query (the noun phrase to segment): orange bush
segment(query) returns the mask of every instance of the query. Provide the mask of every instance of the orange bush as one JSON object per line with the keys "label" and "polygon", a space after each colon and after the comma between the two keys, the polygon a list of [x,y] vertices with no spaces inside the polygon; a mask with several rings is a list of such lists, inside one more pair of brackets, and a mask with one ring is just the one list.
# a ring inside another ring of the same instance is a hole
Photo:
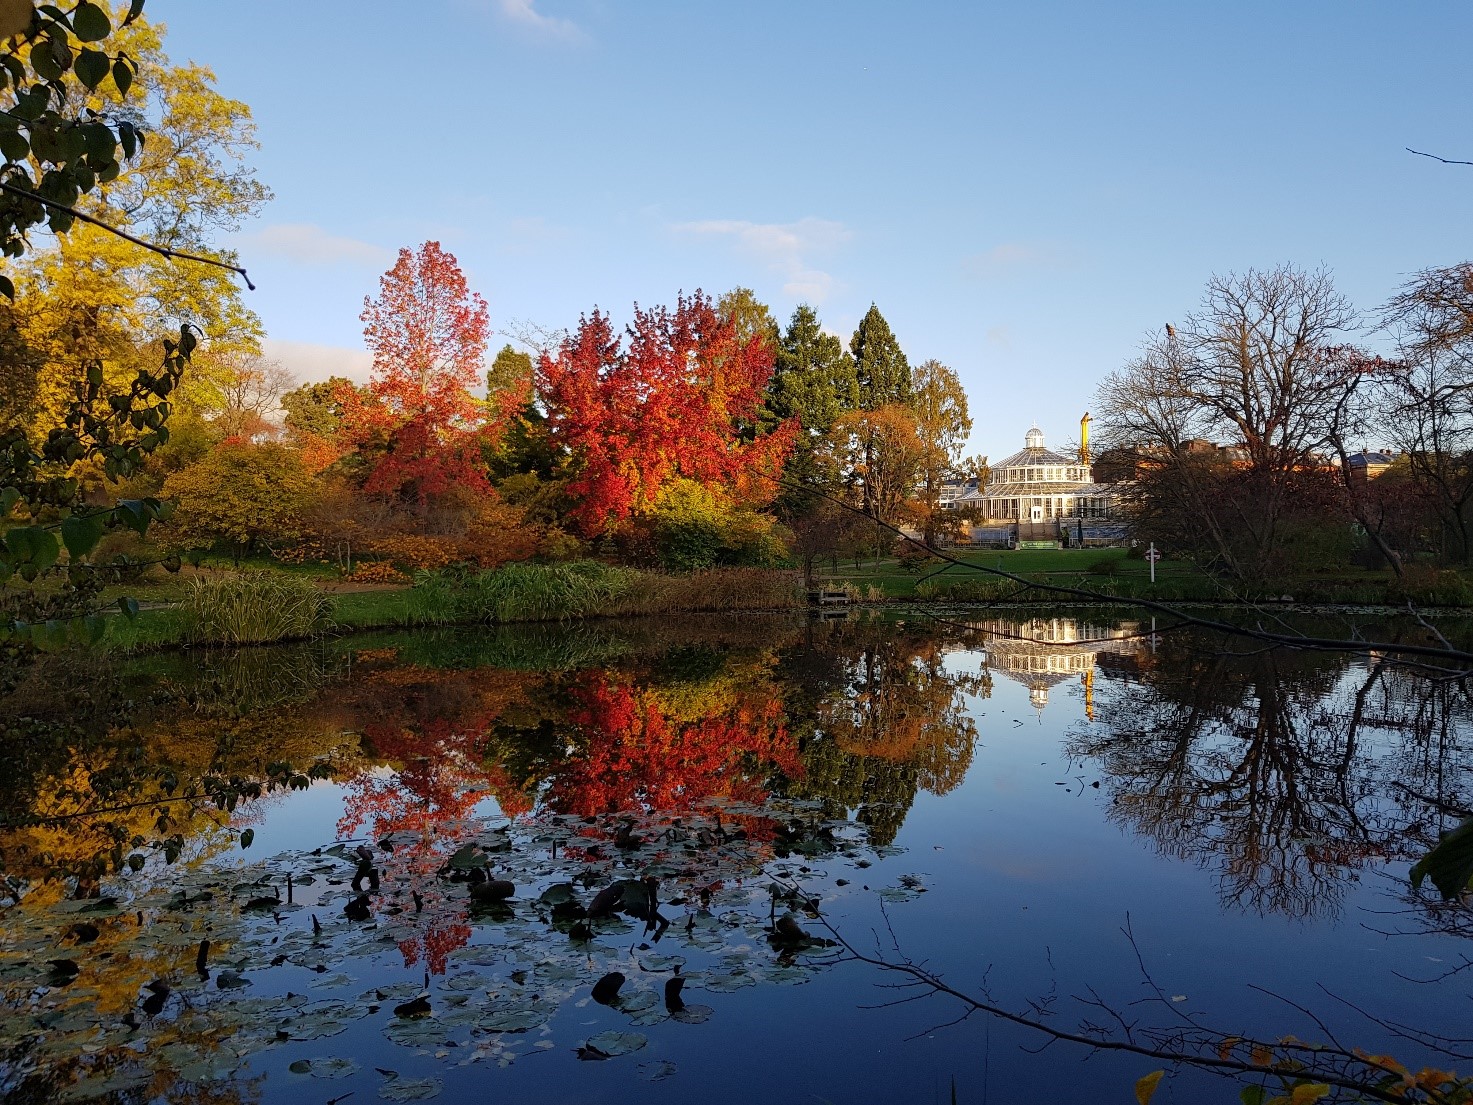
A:
{"label": "orange bush", "polygon": [[442,568],[458,559],[455,540],[451,538],[410,534],[396,534],[366,543],[365,551],[406,571],[433,570]]}
{"label": "orange bush", "polygon": [[408,577],[388,561],[370,561],[358,563],[348,577],[351,581],[362,583],[395,584],[408,582]]}

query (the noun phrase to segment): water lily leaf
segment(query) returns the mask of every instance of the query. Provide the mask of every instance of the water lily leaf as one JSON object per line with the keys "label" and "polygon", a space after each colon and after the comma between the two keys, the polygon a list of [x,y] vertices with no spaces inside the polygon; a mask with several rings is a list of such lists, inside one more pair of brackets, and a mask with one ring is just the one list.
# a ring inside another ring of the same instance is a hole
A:
{"label": "water lily leaf", "polygon": [[520,1004],[489,1010],[483,1014],[479,1022],[481,1027],[489,1031],[504,1032],[521,1032],[540,1026],[550,1018],[552,1010],[544,1006]]}
{"label": "water lily leaf", "polygon": [[610,1057],[631,1053],[645,1047],[648,1042],[647,1037],[639,1033],[628,1033],[616,1031],[606,1031],[589,1038],[586,1046],[597,1050]]}
{"label": "water lily leaf", "polygon": [[464,871],[485,866],[486,861],[479,846],[475,844],[467,844],[456,851],[449,861],[449,866],[454,869]]}
{"label": "water lily leaf", "polygon": [[667,1060],[652,1060],[639,1064],[637,1069],[641,1077],[649,1081],[661,1081],[674,1075],[677,1071],[676,1064]]}
{"label": "water lily leaf", "polygon": [[397,1018],[386,1026],[384,1034],[391,1041],[405,1047],[421,1047],[434,1046],[442,1043],[447,1035],[447,1027],[437,1019],[428,1017],[411,1019]]}
{"label": "water lily leaf", "polygon": [[397,1076],[380,1085],[378,1093],[380,1098],[392,1101],[411,1101],[429,1099],[437,1096],[442,1092],[443,1084],[441,1080],[436,1078],[408,1079]]}
{"label": "water lily leaf", "polygon": [[290,1065],[289,1070],[301,1074],[309,1074],[313,1077],[325,1079],[339,1079],[349,1077],[361,1070],[360,1064],[351,1059],[336,1057],[319,1057],[308,1060],[299,1060]]}
{"label": "water lily leaf", "polygon": [[704,1023],[713,1015],[714,1011],[711,1007],[693,1004],[686,1004],[681,1008],[669,1014],[671,1020],[688,1024],[697,1024]]}
{"label": "water lily leaf", "polygon": [[755,985],[757,980],[744,969],[730,971],[724,971],[706,976],[699,984],[708,991],[723,993],[729,993],[746,987]]}

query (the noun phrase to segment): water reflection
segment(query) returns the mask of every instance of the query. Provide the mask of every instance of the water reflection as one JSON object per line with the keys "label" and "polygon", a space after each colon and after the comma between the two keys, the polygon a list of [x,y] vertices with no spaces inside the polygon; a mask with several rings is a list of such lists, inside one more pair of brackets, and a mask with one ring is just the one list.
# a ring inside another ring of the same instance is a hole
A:
{"label": "water reflection", "polygon": [[1154,840],[1163,853],[1217,870],[1225,906],[1302,917],[1338,914],[1347,884],[1370,863],[1417,854],[1446,824],[1447,796],[1468,793],[1470,758],[1468,742],[1469,701],[1460,686],[1373,658],[1367,661],[1324,652],[1246,649],[1232,641],[1176,633],[1103,671],[1096,726],[1076,726],[1067,751],[1101,770],[1112,820]]}
{"label": "water reflection", "polygon": [[1138,623],[1124,621],[1107,624],[1057,614],[1047,617],[981,619],[968,624],[987,636],[986,662],[988,667],[1026,686],[1030,702],[1040,715],[1048,703],[1050,690],[1067,681],[1077,679],[1083,688],[1086,719],[1094,720],[1094,677],[1102,655],[1131,657],[1141,648]]}
{"label": "water reflection", "polygon": [[[79,1079],[144,1100],[251,1100],[251,1081],[212,1082],[250,1049],[271,1046],[282,1017],[300,1023],[301,1008],[262,996],[256,1025],[212,1011],[192,968],[206,919],[218,962],[277,967],[330,974],[323,947],[394,954],[413,991],[449,984],[458,969],[506,961],[545,984],[537,1007],[497,1009],[498,1024],[545,1023],[582,977],[567,943],[575,916],[538,897],[554,877],[579,901],[611,885],[659,879],[653,907],[691,925],[671,938],[723,959],[704,979],[713,988],[804,977],[789,948],[770,957],[764,928],[777,913],[757,877],[786,856],[849,862],[860,839],[882,850],[897,839],[920,794],[951,795],[971,769],[995,677],[1021,685],[1040,718],[1076,709],[1063,752],[1098,777],[1104,815],[1172,858],[1213,871],[1226,909],[1304,917],[1335,915],[1359,872],[1387,858],[1417,855],[1461,812],[1473,785],[1469,700],[1460,682],[1371,658],[1245,648],[1200,634],[1150,633],[1137,622],[1058,613],[957,622],[690,623],[379,636],[335,645],[39,666],[0,703],[10,770],[0,776],[0,855],[12,908],[0,918],[0,1008],[18,1009],[45,985],[48,960],[72,961],[77,975],[51,986],[45,1035],[28,1022],[0,1063],[0,1088],[41,1100]],[[298,840],[241,884],[220,887],[206,861],[241,845],[243,831],[270,814],[269,790],[307,783],[314,764],[330,771],[339,788],[338,850],[328,840]],[[534,890],[511,912],[478,908],[472,872]],[[764,955],[762,970],[741,969],[715,920],[724,904],[750,928],[730,930]],[[380,887],[354,916],[348,885],[360,843]],[[467,1019],[476,1056],[506,1058],[516,1048]],[[185,1001],[148,989],[169,978],[195,987]],[[73,1032],[100,1031],[98,1050],[79,1056]],[[322,916],[310,926],[290,909],[305,901]],[[660,1007],[630,1007],[630,1015],[665,1016]],[[152,1060],[134,1050],[146,1027]]]}

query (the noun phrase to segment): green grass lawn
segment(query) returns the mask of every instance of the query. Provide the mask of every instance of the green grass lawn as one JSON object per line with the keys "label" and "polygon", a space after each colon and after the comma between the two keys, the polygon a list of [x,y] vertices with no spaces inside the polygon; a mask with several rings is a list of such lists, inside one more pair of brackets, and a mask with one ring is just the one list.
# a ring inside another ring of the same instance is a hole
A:
{"label": "green grass lawn", "polygon": [[[1142,580],[1148,579],[1149,566],[1144,559],[1131,559],[1124,548],[1101,549],[1027,550],[948,550],[952,555],[966,563],[1060,583],[1073,583],[1109,577],[1092,573],[1090,569],[1102,564],[1113,565],[1109,575]],[[961,578],[968,574],[968,569],[935,561],[925,562],[915,571],[892,557],[876,561],[863,561],[857,570],[852,561],[841,564],[837,574],[822,570],[818,575],[823,581],[851,583],[861,588],[872,586],[880,588],[888,598],[914,597],[916,584],[922,581]],[[1194,566],[1182,561],[1161,560],[1157,565],[1157,580],[1205,578]]]}

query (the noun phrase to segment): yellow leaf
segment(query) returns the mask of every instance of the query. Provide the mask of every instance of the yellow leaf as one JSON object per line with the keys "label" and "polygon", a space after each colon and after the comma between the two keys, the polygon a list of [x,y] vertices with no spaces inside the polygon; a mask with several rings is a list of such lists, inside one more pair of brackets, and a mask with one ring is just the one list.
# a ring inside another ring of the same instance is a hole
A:
{"label": "yellow leaf", "polygon": [[1294,1087],[1290,1099],[1290,1105],[1309,1105],[1327,1096],[1332,1091],[1328,1084],[1315,1084],[1305,1083]]}
{"label": "yellow leaf", "polygon": [[1219,1058],[1226,1061],[1230,1056],[1235,1046],[1241,1042],[1241,1038],[1236,1036],[1230,1036],[1224,1038],[1219,1044],[1217,1052]]}
{"label": "yellow leaf", "polygon": [[1266,1066],[1270,1064],[1273,1058],[1273,1053],[1272,1049],[1264,1045],[1257,1045],[1252,1049],[1250,1061],[1256,1066]]}
{"label": "yellow leaf", "polygon": [[1149,1105],[1160,1081],[1164,1074],[1164,1070],[1156,1070],[1139,1079],[1134,1087],[1138,1105]]}

